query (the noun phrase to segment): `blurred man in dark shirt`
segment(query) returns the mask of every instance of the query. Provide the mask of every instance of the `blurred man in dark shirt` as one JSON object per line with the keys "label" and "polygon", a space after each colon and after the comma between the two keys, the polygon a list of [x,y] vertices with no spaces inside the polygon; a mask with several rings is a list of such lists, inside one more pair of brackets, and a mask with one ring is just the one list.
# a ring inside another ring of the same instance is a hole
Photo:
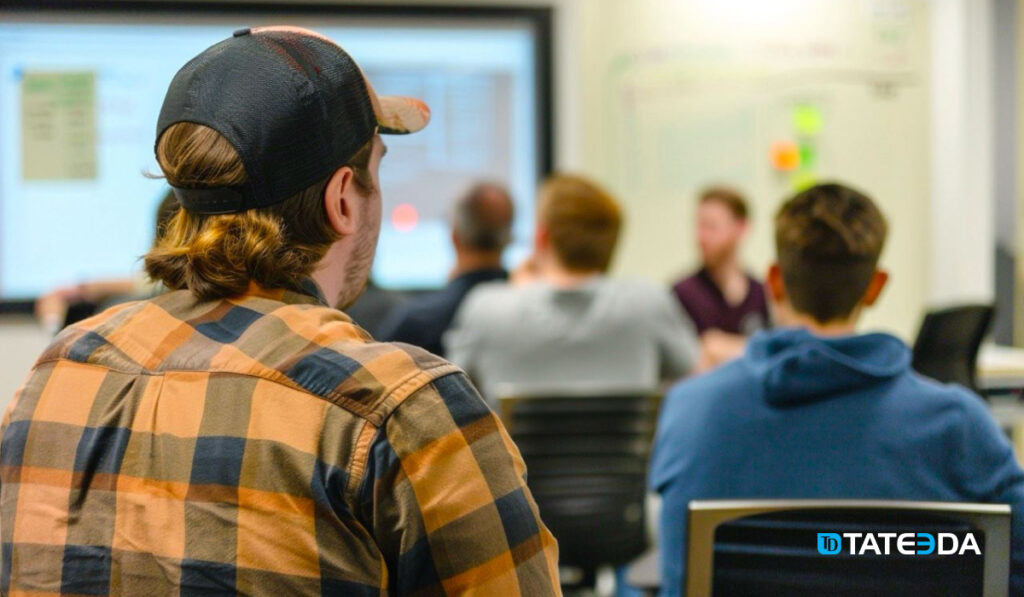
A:
{"label": "blurred man in dark shirt", "polygon": [[354,303],[345,309],[345,313],[357,324],[369,333],[373,338],[379,338],[382,327],[388,320],[390,316],[403,306],[410,299],[401,292],[383,288],[377,285],[373,278],[370,278],[364,291]]}
{"label": "blurred man in dark shirt", "polygon": [[697,239],[703,265],[698,271],[674,285],[674,293],[693,321],[701,337],[707,364],[714,364],[738,355],[745,344],[745,337],[768,326],[769,316],[763,285],[745,271],[739,261],[739,247],[747,231],[748,210],[746,202],[740,193],[727,187],[711,187],[700,195],[697,213]]}
{"label": "blurred man in dark shirt", "polygon": [[396,311],[380,328],[380,340],[405,342],[424,348],[436,354],[443,354],[442,336],[448,329],[465,296],[479,283],[506,279],[508,275],[501,262],[502,253],[510,241],[514,210],[513,202],[505,188],[492,183],[478,183],[456,202],[453,214],[452,240],[456,255],[456,264],[446,288],[412,301]]}

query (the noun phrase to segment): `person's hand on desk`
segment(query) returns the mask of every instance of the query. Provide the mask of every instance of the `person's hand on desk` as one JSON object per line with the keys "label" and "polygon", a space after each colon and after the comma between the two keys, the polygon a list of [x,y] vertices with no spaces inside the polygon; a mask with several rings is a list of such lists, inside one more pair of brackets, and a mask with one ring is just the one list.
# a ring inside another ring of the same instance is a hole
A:
{"label": "person's hand on desk", "polygon": [[741,335],[727,333],[717,329],[709,329],[701,335],[701,358],[697,371],[705,371],[741,356],[746,346],[747,338]]}
{"label": "person's hand on desk", "polygon": [[36,317],[39,323],[51,333],[56,333],[63,325],[70,305],[83,300],[82,284],[59,287],[41,296],[36,300],[34,308]]}
{"label": "person's hand on desk", "polygon": [[35,304],[35,315],[40,324],[52,333],[56,333],[63,327],[69,308],[78,303],[99,303],[121,295],[130,295],[139,291],[139,281],[135,278],[115,278],[109,279],[83,282],[79,284],[59,287],[38,298]]}

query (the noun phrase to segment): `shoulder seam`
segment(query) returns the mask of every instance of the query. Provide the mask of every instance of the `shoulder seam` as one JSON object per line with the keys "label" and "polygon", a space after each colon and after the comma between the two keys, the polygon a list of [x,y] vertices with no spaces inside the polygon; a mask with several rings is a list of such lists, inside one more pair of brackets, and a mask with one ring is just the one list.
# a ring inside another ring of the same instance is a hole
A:
{"label": "shoulder seam", "polygon": [[432,367],[411,372],[406,378],[399,382],[379,400],[373,409],[365,414],[364,418],[372,422],[375,426],[380,427],[393,411],[410,396],[427,385],[443,376],[455,373],[460,373],[461,369],[450,363],[446,362]]}
{"label": "shoulder seam", "polygon": [[[399,384],[380,401],[376,410],[363,418],[364,422],[353,450],[348,466],[350,472],[346,492],[354,502],[359,489],[364,482],[371,448],[387,420],[405,400],[435,381],[449,375],[462,373],[461,369],[449,362],[413,374]],[[380,405],[388,405],[382,409]]]}
{"label": "shoulder seam", "polygon": [[130,375],[161,376],[171,372],[221,374],[260,379],[300,392],[316,399],[322,400],[339,407],[360,418],[372,422],[378,428],[387,416],[378,413],[379,405],[389,401],[393,397],[398,396],[394,402],[395,407],[417,390],[438,378],[448,374],[461,372],[459,368],[449,363],[416,371],[398,384],[389,392],[385,393],[373,408],[368,409],[364,406],[349,399],[339,392],[333,392],[325,397],[312,392],[286,379],[279,379],[283,374],[277,376],[227,369],[173,369],[154,371],[142,367],[135,369],[120,368],[104,364],[78,361],[63,355],[37,360],[30,372],[48,364],[64,362],[100,368],[108,371]]}

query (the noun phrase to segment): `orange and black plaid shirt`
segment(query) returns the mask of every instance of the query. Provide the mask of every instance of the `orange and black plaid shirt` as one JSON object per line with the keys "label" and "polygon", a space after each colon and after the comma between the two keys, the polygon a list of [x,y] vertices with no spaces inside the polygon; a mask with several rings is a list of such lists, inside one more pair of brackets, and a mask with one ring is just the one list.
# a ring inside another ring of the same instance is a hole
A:
{"label": "orange and black plaid shirt", "polygon": [[199,303],[186,291],[171,292],[151,300],[121,305],[62,332],[38,361],[4,417],[0,450],[0,533],[2,537],[2,592],[6,595],[180,594],[345,595],[526,595],[531,597],[558,594],[557,549],[525,485],[525,466],[505,430],[461,372],[444,360],[408,345],[376,343],[338,310],[329,309],[311,284],[305,292],[252,290],[242,298]]}

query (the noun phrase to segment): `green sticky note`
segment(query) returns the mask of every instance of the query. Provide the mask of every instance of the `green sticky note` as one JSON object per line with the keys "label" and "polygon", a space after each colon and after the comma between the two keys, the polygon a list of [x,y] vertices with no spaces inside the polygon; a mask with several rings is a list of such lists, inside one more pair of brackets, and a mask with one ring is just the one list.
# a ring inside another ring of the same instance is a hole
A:
{"label": "green sticky note", "polygon": [[801,192],[813,186],[817,183],[817,178],[813,173],[803,171],[792,174],[790,181],[793,192]]}
{"label": "green sticky note", "polygon": [[795,106],[792,113],[792,123],[798,134],[807,135],[816,135],[821,131],[823,124],[823,118],[821,112],[818,107],[812,104],[802,103]]}
{"label": "green sticky note", "polygon": [[813,146],[801,143],[799,146],[800,165],[803,170],[811,170],[815,167],[816,161],[816,152]]}

